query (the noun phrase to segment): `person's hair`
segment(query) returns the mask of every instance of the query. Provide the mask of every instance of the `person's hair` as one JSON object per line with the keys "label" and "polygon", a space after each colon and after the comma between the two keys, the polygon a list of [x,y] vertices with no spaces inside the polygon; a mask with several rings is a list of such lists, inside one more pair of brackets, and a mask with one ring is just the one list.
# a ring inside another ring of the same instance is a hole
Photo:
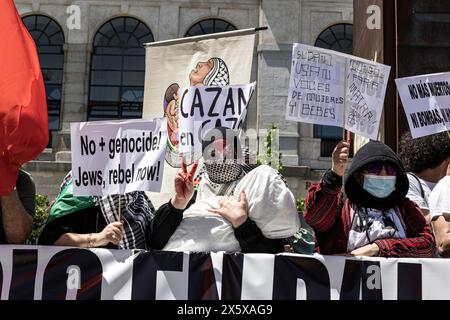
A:
{"label": "person's hair", "polygon": [[399,156],[403,163],[407,171],[418,173],[426,169],[436,168],[438,166],[444,161],[450,157],[450,139],[447,132],[440,133],[413,139],[410,132],[408,131],[402,135],[399,146]]}
{"label": "person's hair", "polygon": [[179,85],[175,83],[172,83],[166,90],[165,95],[165,99],[167,103],[168,103],[173,100],[174,100],[174,94],[177,94],[179,87]]}

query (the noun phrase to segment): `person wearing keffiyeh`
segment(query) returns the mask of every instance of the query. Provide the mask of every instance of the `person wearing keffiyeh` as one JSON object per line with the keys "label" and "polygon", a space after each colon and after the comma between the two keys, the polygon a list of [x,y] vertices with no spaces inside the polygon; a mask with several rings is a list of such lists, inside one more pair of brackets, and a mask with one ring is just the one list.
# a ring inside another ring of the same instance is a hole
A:
{"label": "person wearing keffiyeh", "polygon": [[64,179],[59,195],[51,207],[49,216],[45,226],[38,240],[38,244],[83,247],[103,247],[125,249],[152,249],[152,243],[160,236],[158,227],[152,225],[158,222],[153,220],[155,208],[144,192],[136,191],[120,196],[90,197],[74,196],[72,190],[72,177],[70,172]]}
{"label": "person wearing keffiyeh", "polygon": [[[284,251],[284,240],[292,236],[301,227],[296,208],[294,196],[287,187],[277,170],[265,165],[258,166],[245,164],[241,157],[240,140],[232,130],[224,128],[216,128],[207,133],[203,141],[203,155],[204,165],[201,176],[194,179],[197,163],[188,171],[184,164],[174,181],[175,193],[171,200],[159,208],[155,214],[155,218],[165,223],[165,228],[168,232],[158,239],[155,248],[172,251],[219,251],[253,253],[275,253]],[[194,180],[198,183],[197,190],[194,190]]]}

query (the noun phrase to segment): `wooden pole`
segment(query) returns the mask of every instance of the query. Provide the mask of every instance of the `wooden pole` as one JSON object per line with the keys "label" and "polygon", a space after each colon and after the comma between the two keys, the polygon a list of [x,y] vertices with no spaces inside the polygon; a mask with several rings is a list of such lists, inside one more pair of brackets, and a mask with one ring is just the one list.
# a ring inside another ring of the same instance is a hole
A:
{"label": "wooden pole", "polygon": [[346,115],[347,107],[347,59],[345,59],[344,78],[344,109],[343,128],[343,140],[346,141],[347,141],[346,129],[345,130],[346,123],[346,119],[347,113]]}

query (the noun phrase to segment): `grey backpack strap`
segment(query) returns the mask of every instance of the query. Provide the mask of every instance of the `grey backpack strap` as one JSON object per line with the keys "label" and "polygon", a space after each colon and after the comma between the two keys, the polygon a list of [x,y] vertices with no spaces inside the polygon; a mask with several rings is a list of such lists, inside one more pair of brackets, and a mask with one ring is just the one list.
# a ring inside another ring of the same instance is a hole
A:
{"label": "grey backpack strap", "polygon": [[406,174],[410,175],[415,178],[419,185],[420,190],[422,198],[423,198],[426,203],[427,201],[427,205],[428,205],[428,201],[425,199],[425,195],[422,185],[421,181],[420,181],[419,177],[418,177],[414,174],[415,173],[409,172]]}

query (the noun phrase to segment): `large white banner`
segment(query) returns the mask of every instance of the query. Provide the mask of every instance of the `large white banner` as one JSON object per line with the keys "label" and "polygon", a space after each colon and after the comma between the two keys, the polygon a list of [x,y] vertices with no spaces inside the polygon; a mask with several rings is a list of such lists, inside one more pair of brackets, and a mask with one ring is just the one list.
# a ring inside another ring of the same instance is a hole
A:
{"label": "large white banner", "polygon": [[288,254],[245,254],[169,252],[70,248],[66,247],[18,246],[0,245],[0,299],[5,300],[72,300],[77,299],[88,300],[131,300],[187,300],[209,299],[238,300],[393,300],[399,299],[410,300],[450,299],[450,259],[374,258]]}
{"label": "large white banner", "polygon": [[294,44],[293,49],[291,71],[286,113],[286,120],[324,125],[340,126],[350,131],[371,139],[377,139],[386,89],[391,67],[350,55],[301,44]]}
{"label": "large white banner", "polygon": [[74,194],[79,196],[94,195],[103,196],[113,194],[122,194],[138,190],[159,192],[162,183],[164,168],[164,157],[167,137],[166,118],[161,119],[143,119],[119,121],[99,121],[93,122],[71,123],[71,141],[73,188]]}
{"label": "large white banner", "polygon": [[[173,194],[173,181],[181,165],[179,150],[180,140],[179,120],[180,116],[180,99],[178,92],[180,88],[192,86],[217,86],[247,84],[250,82],[255,42],[255,29],[249,29],[192,37],[157,42],[147,44],[146,53],[145,90],[144,94],[143,117],[167,117],[168,136],[166,154],[165,175],[160,193],[153,193],[149,194],[156,208],[169,200]],[[190,163],[194,161],[193,157],[186,157],[185,162]]]}
{"label": "large white banner", "polygon": [[208,86],[198,87],[181,88],[180,93],[181,98],[179,120],[180,153],[188,153],[195,152],[198,154],[197,159],[201,154],[201,140],[208,131],[217,127],[226,127],[236,131],[242,129],[247,112],[247,108],[255,88],[255,83],[247,85],[239,85],[220,87],[212,87]]}
{"label": "large white banner", "polygon": [[397,87],[406,115],[413,139],[420,137],[450,130],[450,72],[442,73],[395,79]]}

